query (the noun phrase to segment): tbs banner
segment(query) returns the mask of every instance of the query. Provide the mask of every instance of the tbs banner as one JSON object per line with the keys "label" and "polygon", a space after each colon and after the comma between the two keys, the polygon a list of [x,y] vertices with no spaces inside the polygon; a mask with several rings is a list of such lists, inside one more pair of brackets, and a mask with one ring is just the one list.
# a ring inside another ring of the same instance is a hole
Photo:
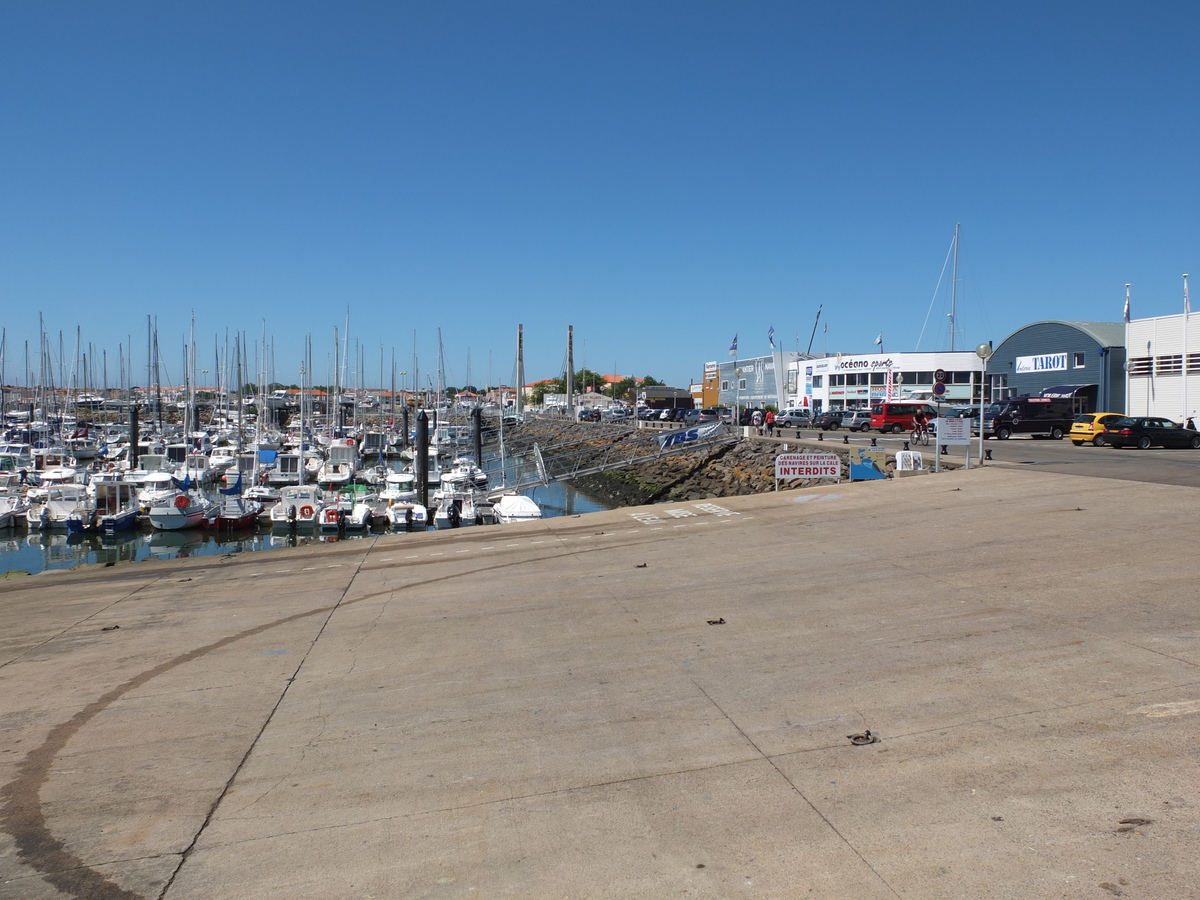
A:
{"label": "tbs banner", "polygon": [[676,447],[709,438],[721,432],[723,428],[722,422],[714,422],[708,424],[670,432],[656,437],[656,441],[660,450]]}

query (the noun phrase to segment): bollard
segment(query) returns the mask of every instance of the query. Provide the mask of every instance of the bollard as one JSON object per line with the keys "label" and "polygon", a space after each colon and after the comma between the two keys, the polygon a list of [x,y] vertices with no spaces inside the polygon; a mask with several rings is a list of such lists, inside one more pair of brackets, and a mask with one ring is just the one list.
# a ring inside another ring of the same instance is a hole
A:
{"label": "bollard", "polygon": [[992,461],[992,452],[991,448],[985,448],[985,461]]}
{"label": "bollard", "polygon": [[848,446],[849,442],[848,435],[844,435],[843,438],[843,444]]}
{"label": "bollard", "polygon": [[948,445],[940,445],[940,451],[941,455],[947,455],[948,449]]}
{"label": "bollard", "polygon": [[909,444],[909,440],[908,442],[907,440],[903,442],[903,450],[907,451],[910,449]]}
{"label": "bollard", "polygon": [[817,438],[818,442],[822,442],[823,440],[823,432],[818,432],[817,434]]}
{"label": "bollard", "polygon": [[877,447],[877,439],[874,437],[872,437],[870,446],[874,448],[875,447]]}

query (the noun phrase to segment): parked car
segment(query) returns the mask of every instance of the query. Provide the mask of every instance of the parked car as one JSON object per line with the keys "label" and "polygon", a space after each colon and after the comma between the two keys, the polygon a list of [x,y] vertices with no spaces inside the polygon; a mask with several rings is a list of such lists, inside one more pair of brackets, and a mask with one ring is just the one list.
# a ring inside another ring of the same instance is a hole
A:
{"label": "parked car", "polygon": [[1125,418],[1123,414],[1107,412],[1079,414],[1072,423],[1069,433],[1069,438],[1075,446],[1081,446],[1084,442],[1089,442],[1098,447],[1107,443],[1106,432],[1109,426]]}
{"label": "parked car", "polygon": [[775,422],[776,428],[799,428],[812,426],[813,422],[811,412],[808,408],[794,408],[790,409],[786,409],[776,416]]}
{"label": "parked car", "polygon": [[823,430],[836,430],[841,426],[842,418],[846,411],[839,409],[834,409],[825,411],[817,415],[813,422],[814,426]]}
{"label": "parked car", "polygon": [[968,418],[979,419],[981,410],[979,406],[958,406],[942,414],[943,418]]}
{"label": "parked car", "polygon": [[631,417],[631,412],[627,407],[614,406],[609,409],[607,418],[611,421],[618,421],[622,422]]}
{"label": "parked car", "polygon": [[713,408],[705,408],[699,411],[698,424],[705,424],[713,422],[720,421],[722,417],[721,412],[719,408],[711,407]]}
{"label": "parked car", "polygon": [[1032,396],[1022,396],[1010,398],[989,406],[984,415],[984,437],[994,437],[1000,440],[1006,440],[1014,434],[1027,434],[1059,440],[1069,431],[1075,417],[1072,399],[1058,397]]}
{"label": "parked car", "polygon": [[[687,410],[680,410],[676,420],[686,426],[700,423],[702,415],[702,410],[693,409]],[[715,416],[709,421],[716,421]]]}
{"label": "parked car", "polygon": [[844,412],[840,423],[842,427],[852,431],[860,431],[865,432],[870,430],[870,418],[871,414],[869,409],[862,409],[858,410],[848,410]]}
{"label": "parked car", "polygon": [[1166,448],[1183,448],[1200,449],[1200,432],[1180,425],[1169,419],[1157,417],[1126,417],[1108,425],[1104,435],[1105,443],[1115,448],[1124,447],[1136,447],[1140,449],[1148,449],[1153,446],[1160,446]]}
{"label": "parked car", "polygon": [[896,433],[911,431],[913,427],[912,422],[918,411],[923,411],[929,421],[937,417],[934,408],[927,402],[919,400],[908,400],[906,401],[885,401],[876,404],[872,407],[871,428],[876,429],[883,433],[891,432]]}
{"label": "parked car", "polygon": [[602,412],[597,408],[584,408],[579,411],[578,418],[579,422],[599,422],[602,418]]}

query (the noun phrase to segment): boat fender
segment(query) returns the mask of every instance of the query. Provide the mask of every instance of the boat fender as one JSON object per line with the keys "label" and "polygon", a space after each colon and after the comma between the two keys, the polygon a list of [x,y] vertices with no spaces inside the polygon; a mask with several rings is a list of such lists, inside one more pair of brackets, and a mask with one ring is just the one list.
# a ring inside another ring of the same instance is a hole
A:
{"label": "boat fender", "polygon": [[300,508],[300,513],[301,517],[306,518],[311,518],[314,511],[312,506],[308,505],[305,505]]}
{"label": "boat fender", "polygon": [[189,501],[186,495],[180,494],[175,498],[174,503],[175,507],[179,509],[184,509],[189,505]]}

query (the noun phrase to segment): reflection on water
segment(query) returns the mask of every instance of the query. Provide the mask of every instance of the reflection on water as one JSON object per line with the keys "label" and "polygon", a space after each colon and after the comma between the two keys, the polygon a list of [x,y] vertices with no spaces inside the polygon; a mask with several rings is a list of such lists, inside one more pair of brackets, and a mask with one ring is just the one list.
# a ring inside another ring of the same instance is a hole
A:
{"label": "reflection on water", "polygon": [[[273,535],[266,526],[230,533],[198,528],[175,531],[156,531],[146,527],[114,536],[32,531],[11,528],[0,530],[0,574],[12,570],[35,573],[51,569],[65,569],[81,564],[110,564],[148,559],[172,559],[267,550],[310,543],[350,540],[387,533],[387,528],[375,529],[361,534],[323,535],[314,530]],[[542,507],[544,517],[568,516],[607,509],[564,484],[550,484],[525,491]]]}

